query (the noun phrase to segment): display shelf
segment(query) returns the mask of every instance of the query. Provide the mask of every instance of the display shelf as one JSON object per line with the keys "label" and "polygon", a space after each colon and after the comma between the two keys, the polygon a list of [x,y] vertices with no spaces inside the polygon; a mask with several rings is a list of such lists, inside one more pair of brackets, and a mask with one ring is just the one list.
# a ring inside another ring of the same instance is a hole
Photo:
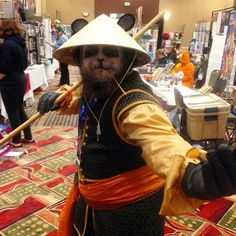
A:
{"label": "display shelf", "polygon": [[0,0],[0,16],[1,16],[0,18],[5,19],[11,19],[15,17],[14,7],[13,2],[12,0]]}
{"label": "display shelf", "polygon": [[195,28],[193,33],[193,37],[190,43],[189,48],[192,55],[203,55],[204,51],[204,48],[208,48],[209,47],[210,33],[210,22],[205,20],[200,20],[195,23]]}
{"label": "display shelf", "polygon": [[28,61],[29,65],[33,65],[39,63],[38,48],[37,41],[38,27],[38,23],[34,22],[29,22],[25,23],[25,22],[21,25],[25,28],[26,32],[25,37],[26,43],[28,50]]}
{"label": "display shelf", "polygon": [[52,42],[51,37],[51,18],[46,18],[48,19],[44,19],[40,22],[37,21],[33,22],[26,22],[22,23],[22,26],[26,29],[26,33],[25,38],[27,46],[29,53],[28,57],[29,65],[40,64],[47,60],[52,58],[52,50],[51,46],[48,45],[47,42],[50,44]]}

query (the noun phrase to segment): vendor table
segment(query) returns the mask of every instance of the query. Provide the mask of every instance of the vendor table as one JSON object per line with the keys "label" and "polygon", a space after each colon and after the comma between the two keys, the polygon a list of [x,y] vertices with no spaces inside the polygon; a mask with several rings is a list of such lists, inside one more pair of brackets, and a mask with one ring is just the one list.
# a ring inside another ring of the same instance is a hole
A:
{"label": "vendor table", "polygon": [[182,85],[171,85],[167,83],[164,81],[160,83],[156,83],[153,81],[148,82],[144,80],[144,82],[150,85],[153,91],[157,96],[161,98],[162,101],[166,103],[166,104],[169,108],[169,110],[174,109],[176,106],[174,91],[175,88],[179,88],[178,89],[181,93],[183,97],[190,96],[198,95],[201,93],[195,90],[194,90]]}
{"label": "vendor table", "polygon": [[30,66],[25,70],[25,74],[29,76],[30,88],[26,94],[25,93],[24,99],[25,101],[29,99],[31,103],[34,102],[34,98],[33,91],[34,90],[40,87],[44,90],[48,87],[48,83],[45,71],[44,66],[43,64],[35,64],[37,65]]}
{"label": "vendor table", "polygon": [[[27,101],[28,104],[32,104],[34,101],[34,97],[33,90],[34,90],[40,87],[41,88],[44,90],[45,89],[48,87],[48,83],[47,78],[45,72],[44,65],[42,64],[35,64],[37,65],[29,66],[25,71],[26,77],[28,78],[27,83],[27,88],[26,93],[24,97],[24,101]],[[1,93],[0,96],[0,105],[1,115],[5,118],[7,119],[8,118],[3,101],[2,100]]]}
{"label": "vendor table", "polygon": [[177,87],[178,89],[181,93],[183,97],[188,96],[190,96],[199,95],[200,93],[194,90],[182,85],[177,85],[177,86],[174,85],[170,87],[169,88],[165,86],[159,86],[154,88],[154,92],[157,96],[161,97],[165,102],[166,100],[167,105],[172,106],[176,106],[174,91],[174,87],[175,89]]}

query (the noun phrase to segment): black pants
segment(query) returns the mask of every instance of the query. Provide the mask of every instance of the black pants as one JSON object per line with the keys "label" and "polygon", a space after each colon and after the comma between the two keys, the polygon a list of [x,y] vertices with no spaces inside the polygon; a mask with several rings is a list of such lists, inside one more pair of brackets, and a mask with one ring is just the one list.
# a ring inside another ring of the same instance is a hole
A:
{"label": "black pants", "polygon": [[[26,87],[26,80],[24,79],[25,80],[21,80],[19,84],[6,86],[1,86],[1,94],[8,116],[12,130],[16,129],[19,126],[27,120],[28,120],[28,118],[25,112],[23,98],[25,93]],[[23,130],[24,134],[24,138],[30,140],[32,139],[32,135],[30,126],[29,126]],[[15,143],[20,143],[21,139],[21,134],[19,133],[13,137],[12,141]]]}
{"label": "black pants", "polygon": [[68,84],[69,86],[70,82],[69,79],[69,75],[68,64],[65,64],[60,62],[60,68],[61,76],[59,84],[60,85]]}

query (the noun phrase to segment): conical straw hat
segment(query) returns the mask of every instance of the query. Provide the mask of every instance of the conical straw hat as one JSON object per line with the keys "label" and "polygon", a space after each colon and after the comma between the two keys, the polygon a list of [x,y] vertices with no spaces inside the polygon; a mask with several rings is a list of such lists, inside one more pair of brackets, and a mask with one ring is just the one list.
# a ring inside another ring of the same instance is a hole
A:
{"label": "conical straw hat", "polygon": [[126,32],[113,20],[106,15],[102,14],[96,18],[74,35],[65,43],[58,49],[54,51],[53,56],[58,60],[63,63],[73,65],[77,65],[77,63],[73,58],[73,50],[76,48],[85,46],[90,45],[107,45],[118,46],[124,48],[132,49],[136,51],[137,55],[133,65],[133,67],[144,65],[150,61],[150,57],[140,45]]}

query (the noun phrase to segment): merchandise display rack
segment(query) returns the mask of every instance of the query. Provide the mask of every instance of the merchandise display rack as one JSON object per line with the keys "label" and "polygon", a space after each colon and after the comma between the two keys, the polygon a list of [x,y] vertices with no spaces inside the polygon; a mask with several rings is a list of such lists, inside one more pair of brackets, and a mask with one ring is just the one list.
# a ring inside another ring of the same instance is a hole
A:
{"label": "merchandise display rack", "polygon": [[190,52],[194,55],[203,55],[204,51],[204,48],[208,48],[209,47],[210,33],[210,21],[204,20],[200,20],[195,23],[195,28],[193,34],[193,38],[190,44]]}
{"label": "merchandise display rack", "polygon": [[13,2],[12,0],[0,0],[0,19],[13,18],[15,17],[15,14]]}
{"label": "merchandise display rack", "polygon": [[25,38],[27,46],[29,51],[28,55],[28,59],[29,65],[38,64],[39,64],[40,60],[40,55],[38,49],[38,44],[39,38],[38,38],[40,33],[39,24],[38,22],[28,22],[26,23],[22,23],[22,26],[26,29],[26,33]]}
{"label": "merchandise display rack", "polygon": [[27,45],[29,51],[28,62],[29,60],[29,65],[40,64],[52,58],[52,48],[45,42],[51,43],[51,31],[50,33],[51,27],[51,19],[47,18],[40,22],[36,21],[30,22],[26,22],[22,23],[22,26],[26,29],[26,33],[25,37]]}

